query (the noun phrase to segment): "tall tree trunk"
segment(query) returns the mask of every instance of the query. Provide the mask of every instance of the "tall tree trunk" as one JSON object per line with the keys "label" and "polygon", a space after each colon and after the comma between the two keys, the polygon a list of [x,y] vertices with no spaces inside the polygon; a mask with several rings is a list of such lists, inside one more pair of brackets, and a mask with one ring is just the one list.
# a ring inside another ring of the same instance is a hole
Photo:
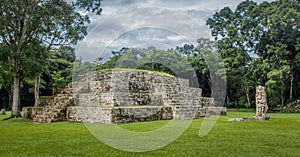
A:
{"label": "tall tree trunk", "polygon": [[249,87],[247,83],[244,87],[245,92],[247,100],[249,107],[248,105],[249,109],[251,107],[251,103],[249,93]]}
{"label": "tall tree trunk", "polygon": [[15,76],[14,77],[13,92],[13,101],[12,108],[11,117],[19,117],[21,116],[19,111],[20,107],[20,92],[19,94],[20,86],[20,72],[16,72]]}
{"label": "tall tree trunk", "polygon": [[281,90],[281,108],[283,108],[284,104],[284,90]]}
{"label": "tall tree trunk", "polygon": [[230,103],[229,97],[227,91],[226,94],[226,105]]}
{"label": "tall tree trunk", "polygon": [[35,101],[34,106],[38,106],[39,96],[39,91],[40,79],[40,75],[39,75],[36,77],[34,91],[34,95]]}
{"label": "tall tree trunk", "polygon": [[293,74],[291,74],[290,79],[290,93],[289,100],[291,101],[293,97],[293,78],[294,80]]}
{"label": "tall tree trunk", "polygon": [[251,103],[249,95],[249,91],[248,93],[247,91],[246,96],[248,104],[248,108],[251,108]]}

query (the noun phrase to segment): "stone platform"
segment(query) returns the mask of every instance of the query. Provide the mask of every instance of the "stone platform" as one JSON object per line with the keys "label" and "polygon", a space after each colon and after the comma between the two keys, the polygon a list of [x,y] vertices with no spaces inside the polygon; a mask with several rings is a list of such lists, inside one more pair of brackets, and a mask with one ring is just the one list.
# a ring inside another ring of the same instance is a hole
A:
{"label": "stone platform", "polygon": [[96,122],[108,124],[113,123],[118,123],[139,122],[145,121],[164,120],[169,120],[173,118],[173,114],[172,109],[171,107],[163,106],[160,107],[156,106],[131,107],[83,107],[75,106],[73,107],[68,107],[67,112],[67,118],[69,121],[84,122],[88,122],[92,123]]}
{"label": "stone platform", "polygon": [[113,123],[121,123],[158,120],[176,119],[180,120],[189,119],[193,119],[203,117],[209,114],[217,114],[226,112],[227,109],[215,107],[216,110],[209,110],[214,107],[214,101],[212,98],[202,97],[202,90],[199,88],[189,87],[189,80],[177,78],[173,76],[160,74],[154,72],[144,71],[112,71],[106,70],[104,71],[98,71],[80,78],[66,86],[55,91],[53,96],[45,97],[41,97],[39,105],[44,107],[40,108],[29,107],[23,108],[23,118],[32,118],[34,122],[41,123],[46,123],[58,121],[73,121],[110,124]]}

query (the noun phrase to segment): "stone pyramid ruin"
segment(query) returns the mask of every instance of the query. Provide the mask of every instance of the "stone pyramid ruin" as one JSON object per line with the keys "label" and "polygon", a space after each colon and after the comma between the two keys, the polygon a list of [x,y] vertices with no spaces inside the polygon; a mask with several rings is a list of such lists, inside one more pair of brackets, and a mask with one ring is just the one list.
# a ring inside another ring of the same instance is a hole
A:
{"label": "stone pyramid ruin", "polygon": [[172,119],[181,120],[193,119],[207,116],[210,114],[218,114],[227,112],[223,107],[214,107],[214,98],[202,97],[202,90],[199,88],[189,87],[189,80],[183,79],[168,75],[162,74],[156,72],[142,71],[117,71],[105,70],[91,73],[87,76],[81,78],[77,81],[73,82],[62,88],[58,88],[52,96],[40,96],[39,107],[23,107],[22,113],[24,118],[33,119],[33,122],[40,123],[47,123],[61,121],[68,121],[111,124],[112,123],[121,123],[160,120],[168,120]]}

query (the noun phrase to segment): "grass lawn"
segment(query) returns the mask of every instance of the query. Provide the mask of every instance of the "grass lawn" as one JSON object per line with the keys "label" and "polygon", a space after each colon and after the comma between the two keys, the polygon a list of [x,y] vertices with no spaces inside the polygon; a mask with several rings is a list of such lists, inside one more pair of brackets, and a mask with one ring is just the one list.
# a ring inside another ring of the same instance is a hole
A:
{"label": "grass lawn", "polygon": [[[202,138],[198,137],[198,133],[203,119],[194,120],[188,129],[174,142],[164,147],[157,150],[141,153],[125,152],[110,147],[97,140],[85,127],[83,123],[62,122],[46,124],[34,124],[29,120],[19,118],[6,121],[0,121],[0,156],[123,156],[198,156],[290,156],[300,156],[300,114],[290,114],[280,113],[268,114],[272,118],[268,121],[257,121],[229,122],[228,119],[234,117],[251,117],[256,114],[253,112],[246,112],[230,111],[227,116],[223,116],[219,118],[217,123],[209,134]],[[167,123],[169,121],[155,121],[153,122],[130,123],[120,125],[121,127],[129,130],[144,131],[155,129]],[[9,116],[2,115],[0,118],[2,119]]]}

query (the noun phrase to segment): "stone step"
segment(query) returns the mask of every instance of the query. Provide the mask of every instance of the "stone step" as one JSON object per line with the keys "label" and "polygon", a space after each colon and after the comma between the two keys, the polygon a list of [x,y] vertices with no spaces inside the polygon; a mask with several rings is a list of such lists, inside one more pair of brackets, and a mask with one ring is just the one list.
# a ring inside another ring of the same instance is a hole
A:
{"label": "stone step", "polygon": [[51,119],[46,115],[37,115],[33,120],[33,122],[38,123],[50,123],[51,121]]}

